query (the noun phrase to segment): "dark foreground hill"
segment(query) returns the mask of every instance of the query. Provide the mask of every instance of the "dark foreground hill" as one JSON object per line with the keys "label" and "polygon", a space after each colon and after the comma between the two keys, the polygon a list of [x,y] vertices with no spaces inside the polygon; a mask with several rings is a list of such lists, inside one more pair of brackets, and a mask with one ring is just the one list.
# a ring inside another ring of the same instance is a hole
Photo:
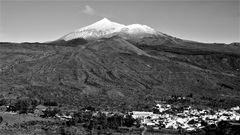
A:
{"label": "dark foreground hill", "polygon": [[[168,41],[160,44],[157,40],[153,43],[151,39],[145,39],[141,42],[136,43],[125,40],[119,37],[114,37],[87,42],[83,41],[71,42],[71,47],[64,43],[36,43],[31,44],[25,43],[21,44],[9,43],[0,43],[0,93],[4,98],[13,99],[20,97],[27,97],[36,98],[40,100],[54,100],[60,103],[81,106],[90,106],[109,107],[119,109],[149,109],[153,102],[172,95],[180,95],[185,96],[193,93],[193,99],[192,104],[214,105],[214,102],[222,101],[221,106],[234,106],[240,103],[240,46],[233,44],[229,45],[221,44],[205,44],[192,42]],[[209,102],[201,101],[200,99],[213,99]]]}

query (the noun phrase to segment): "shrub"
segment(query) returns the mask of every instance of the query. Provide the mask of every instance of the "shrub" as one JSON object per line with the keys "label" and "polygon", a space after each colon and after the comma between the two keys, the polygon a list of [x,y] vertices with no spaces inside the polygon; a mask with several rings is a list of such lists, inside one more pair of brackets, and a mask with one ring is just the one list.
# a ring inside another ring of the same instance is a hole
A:
{"label": "shrub", "polygon": [[0,102],[0,106],[6,105],[7,102],[6,99],[1,99]]}
{"label": "shrub", "polygon": [[54,117],[58,112],[59,114],[60,110],[56,108],[52,109],[51,108],[47,108],[44,112],[43,110],[44,115],[41,117]]}
{"label": "shrub", "polygon": [[185,96],[191,98],[193,97],[193,94],[191,93]]}
{"label": "shrub", "polygon": [[58,106],[57,102],[56,101],[52,101],[48,100],[50,101],[45,101],[44,104],[46,106]]}

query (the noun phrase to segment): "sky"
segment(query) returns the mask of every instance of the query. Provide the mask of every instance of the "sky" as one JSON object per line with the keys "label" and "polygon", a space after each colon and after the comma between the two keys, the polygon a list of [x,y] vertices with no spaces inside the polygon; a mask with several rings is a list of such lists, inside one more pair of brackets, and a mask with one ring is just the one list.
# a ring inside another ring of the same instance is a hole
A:
{"label": "sky", "polygon": [[208,43],[223,43],[240,42],[240,0],[137,0],[93,0],[91,1],[83,0],[5,0],[0,0],[0,42],[42,42],[55,40],[71,32],[76,29],[89,25],[102,19],[103,18],[107,18],[112,21],[126,25],[135,23],[147,25],[159,31],[179,38]]}

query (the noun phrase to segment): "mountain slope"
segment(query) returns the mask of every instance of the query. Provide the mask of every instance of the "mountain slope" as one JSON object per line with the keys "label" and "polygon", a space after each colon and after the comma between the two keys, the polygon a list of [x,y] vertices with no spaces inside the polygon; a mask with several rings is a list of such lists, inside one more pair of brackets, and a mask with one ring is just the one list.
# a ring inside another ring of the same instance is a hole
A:
{"label": "mountain slope", "polygon": [[[12,97],[26,96],[35,97],[42,100],[52,99],[62,103],[83,106],[90,104],[94,106],[104,107],[109,106],[112,108],[121,109],[125,108],[132,109],[149,109],[151,103],[156,100],[173,95],[187,95],[191,93],[197,98],[207,95],[211,97],[229,100],[233,100],[239,103],[240,89],[239,65],[240,55],[232,55],[230,52],[221,54],[217,49],[196,48],[192,47],[190,50],[184,46],[179,49],[169,44],[156,48],[156,46],[134,44],[127,41],[121,37],[112,37],[92,41],[85,44],[74,45],[74,47],[62,46],[55,46],[47,44],[42,44],[38,45],[32,44],[0,44],[1,55],[0,60],[1,73],[0,82],[0,90],[2,95]],[[219,46],[220,49],[229,50],[233,46]]]}

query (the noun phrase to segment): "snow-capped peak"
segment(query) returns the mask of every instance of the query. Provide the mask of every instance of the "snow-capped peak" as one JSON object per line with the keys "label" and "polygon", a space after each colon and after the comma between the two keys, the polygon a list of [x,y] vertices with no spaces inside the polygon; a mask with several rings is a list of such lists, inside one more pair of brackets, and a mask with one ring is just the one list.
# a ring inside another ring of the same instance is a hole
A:
{"label": "snow-capped peak", "polygon": [[95,38],[93,39],[107,37],[111,36],[115,34],[121,33],[130,35],[147,34],[156,34],[157,32],[153,29],[145,25],[135,24],[125,26],[125,25],[114,22],[111,21],[106,18],[105,18],[101,20],[88,26],[78,29],[73,32],[68,34],[61,39],[63,39],[67,41],[70,40],[78,38],[83,38],[88,39]]}
{"label": "snow-capped peak", "polygon": [[105,30],[113,30],[120,29],[126,26],[118,23],[116,23],[111,21],[106,18],[103,19],[93,24],[82,28],[77,30],[78,31],[80,31],[88,29],[92,29],[104,31]]}
{"label": "snow-capped peak", "polygon": [[136,24],[132,24],[127,26],[123,29],[127,29],[128,33],[130,34],[145,33],[152,34],[156,34],[156,31],[153,29],[145,25]]}

